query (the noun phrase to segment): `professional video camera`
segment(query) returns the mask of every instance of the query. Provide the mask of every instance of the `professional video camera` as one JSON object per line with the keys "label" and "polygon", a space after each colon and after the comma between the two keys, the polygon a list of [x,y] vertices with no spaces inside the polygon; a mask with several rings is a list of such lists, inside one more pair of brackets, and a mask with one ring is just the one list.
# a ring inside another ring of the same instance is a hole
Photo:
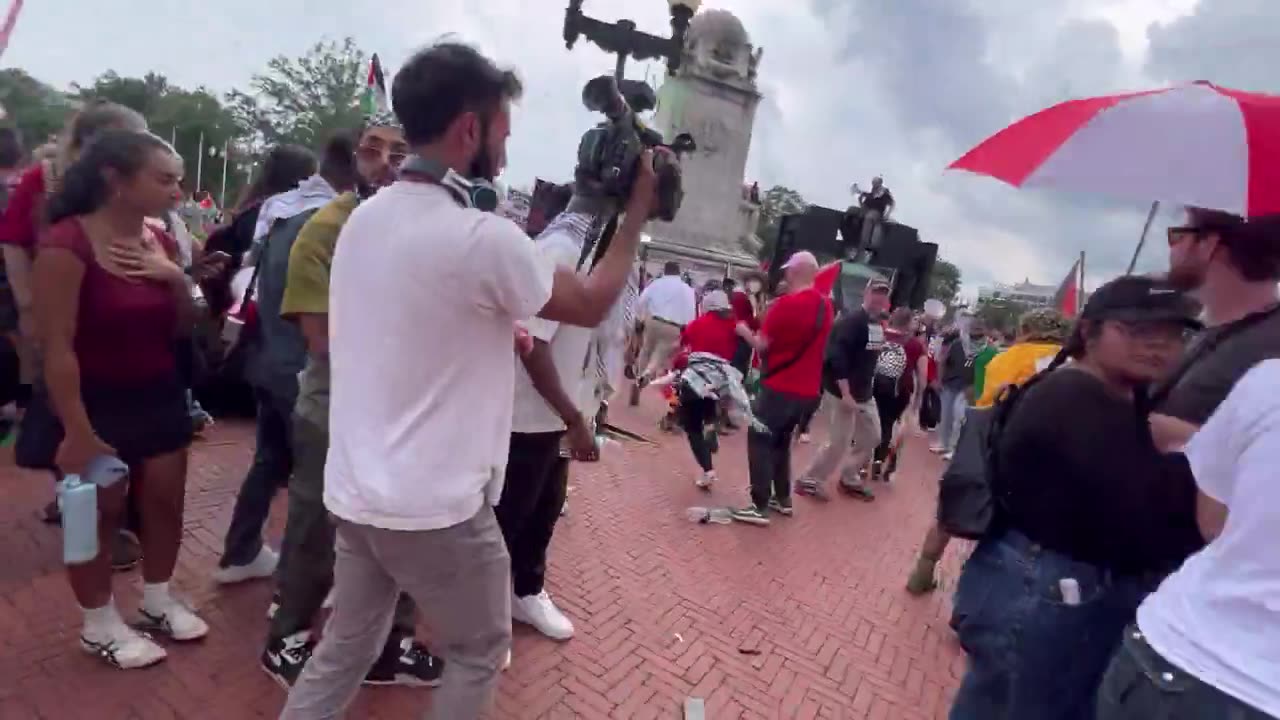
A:
{"label": "professional video camera", "polygon": [[661,133],[645,125],[637,116],[636,112],[652,109],[656,104],[651,88],[644,82],[622,80],[622,88],[613,76],[600,76],[588,82],[583,90],[583,102],[588,109],[603,113],[608,119],[587,131],[580,141],[575,178],[578,194],[599,196],[624,203],[629,196],[637,171],[637,161],[646,148],[666,147],[674,153],[675,157],[664,154],[655,155],[655,168],[658,178],[658,199],[651,217],[669,222],[675,218],[681,204],[683,193],[678,156],[697,149],[693,139],[688,133],[677,136],[671,144],[666,144]]}

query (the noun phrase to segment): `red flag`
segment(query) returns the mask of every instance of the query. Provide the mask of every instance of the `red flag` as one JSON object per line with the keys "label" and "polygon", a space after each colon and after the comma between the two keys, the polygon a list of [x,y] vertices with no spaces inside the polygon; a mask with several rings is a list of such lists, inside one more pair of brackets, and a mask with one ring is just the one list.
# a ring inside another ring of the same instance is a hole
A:
{"label": "red flag", "polygon": [[0,55],[6,49],[20,13],[23,6],[23,0],[12,0],[9,10],[2,26],[0,26]]}
{"label": "red flag", "polygon": [[1080,291],[1079,280],[1080,262],[1078,259],[1072,266],[1070,271],[1059,287],[1054,296],[1054,307],[1066,317],[1074,319],[1077,315],[1079,308]]}
{"label": "red flag", "polygon": [[825,296],[831,294],[834,288],[835,283],[840,275],[841,265],[841,261],[836,261],[825,266],[819,270],[814,279],[814,286],[817,291]]}

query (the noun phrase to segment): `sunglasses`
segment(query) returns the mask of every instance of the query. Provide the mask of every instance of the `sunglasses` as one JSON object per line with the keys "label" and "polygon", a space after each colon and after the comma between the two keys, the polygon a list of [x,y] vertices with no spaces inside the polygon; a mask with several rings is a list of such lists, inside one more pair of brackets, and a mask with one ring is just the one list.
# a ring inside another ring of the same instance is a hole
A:
{"label": "sunglasses", "polygon": [[394,166],[399,166],[407,157],[407,152],[397,149],[392,149],[365,144],[358,147],[356,153],[359,158],[369,161],[376,161],[385,158]]}

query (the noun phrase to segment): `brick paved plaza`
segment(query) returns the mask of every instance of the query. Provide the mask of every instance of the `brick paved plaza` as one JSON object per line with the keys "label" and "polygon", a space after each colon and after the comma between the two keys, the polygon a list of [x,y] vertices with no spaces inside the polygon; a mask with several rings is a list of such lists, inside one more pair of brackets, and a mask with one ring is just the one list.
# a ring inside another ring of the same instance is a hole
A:
{"label": "brick paved plaza", "polygon": [[[503,676],[494,718],[680,718],[686,697],[705,698],[708,718],[943,719],[963,667],[963,656],[947,626],[948,599],[961,560],[954,549],[944,564],[944,591],[916,600],[901,589],[919,540],[931,517],[938,461],[914,438],[896,481],[871,505],[840,497],[823,506],[798,497],[796,516],[766,528],[690,524],[683,515],[688,505],[743,503],[747,476],[743,434],[726,439],[717,461],[722,483],[709,498],[692,486],[694,464],[681,437],[656,435],[657,396],[637,410],[615,409],[615,423],[655,438],[659,444],[614,447],[598,466],[574,466],[568,516],[558,525],[547,589],[577,625],[577,638],[560,645],[517,626],[513,667]],[[40,523],[36,512],[51,494],[48,479],[14,470],[6,449],[0,468],[0,720],[45,719],[275,718],[285,694],[259,667],[270,586],[263,582],[219,590],[211,581],[235,494],[252,453],[251,425],[229,421],[195,446],[187,498],[187,531],[175,583],[213,628],[204,643],[171,649],[167,662],[145,671],[113,671],[77,650],[78,612],[61,570],[58,529]],[[349,718],[420,718],[429,690],[364,689]],[[116,577],[117,596],[128,618],[137,606],[137,571]],[[269,536],[278,541],[285,511],[283,494],[274,509]],[[813,449],[801,447],[799,465]]]}

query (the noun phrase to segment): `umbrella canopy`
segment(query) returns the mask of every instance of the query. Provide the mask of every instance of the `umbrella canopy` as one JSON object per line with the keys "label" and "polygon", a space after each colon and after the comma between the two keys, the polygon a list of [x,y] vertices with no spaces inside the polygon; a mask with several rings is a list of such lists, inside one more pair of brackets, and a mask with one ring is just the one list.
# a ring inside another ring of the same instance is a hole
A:
{"label": "umbrella canopy", "polygon": [[1204,81],[1163,89],[1067,101],[1029,116],[985,140],[948,167],[994,177],[1017,187],[1041,187],[1211,208],[1252,217],[1280,212],[1280,97],[1223,88]]}

